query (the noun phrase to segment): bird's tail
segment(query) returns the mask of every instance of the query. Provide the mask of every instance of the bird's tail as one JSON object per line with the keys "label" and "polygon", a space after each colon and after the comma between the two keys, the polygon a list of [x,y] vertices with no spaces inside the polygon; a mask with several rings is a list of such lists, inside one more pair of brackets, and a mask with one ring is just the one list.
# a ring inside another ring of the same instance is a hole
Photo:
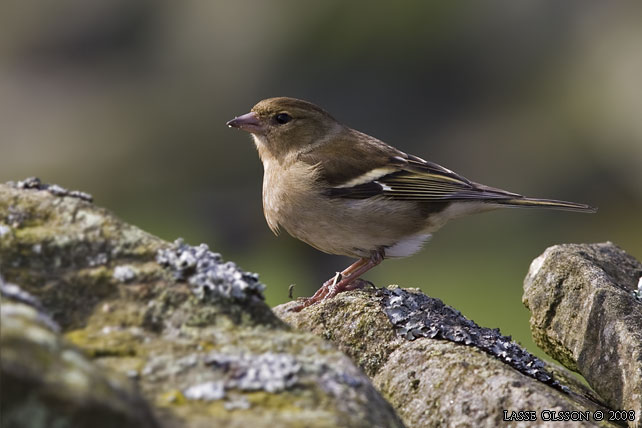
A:
{"label": "bird's tail", "polygon": [[562,210],[592,213],[597,212],[597,208],[584,204],[557,200],[530,198],[516,198],[512,199],[500,200],[493,201],[493,203],[513,207],[536,208],[544,208]]}

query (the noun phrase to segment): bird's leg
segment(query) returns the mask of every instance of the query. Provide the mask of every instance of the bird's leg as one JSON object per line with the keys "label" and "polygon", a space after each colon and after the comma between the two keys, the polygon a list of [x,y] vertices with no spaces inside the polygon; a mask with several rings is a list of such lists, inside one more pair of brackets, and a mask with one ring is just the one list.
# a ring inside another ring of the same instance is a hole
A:
{"label": "bird's leg", "polygon": [[[317,300],[322,300],[328,292],[330,287],[338,282],[340,282],[343,277],[344,272],[348,270],[348,268],[342,272],[336,272],[335,276],[327,281],[316,291],[314,295],[308,298],[303,298],[306,300],[314,299]],[[362,261],[364,259],[360,259],[356,264]]]}
{"label": "bird's leg", "polygon": [[374,250],[369,258],[360,259],[361,264],[357,266],[358,262],[352,265],[343,272],[343,278],[337,283],[329,286],[330,290],[328,294],[323,298],[326,299],[333,297],[337,294],[346,291],[361,288],[365,285],[365,281],[358,281],[359,277],[382,262],[384,258],[384,254],[383,250]]}
{"label": "bird's leg", "polygon": [[341,281],[341,280],[352,272],[368,262],[369,259],[363,258],[357,261],[341,272],[337,272],[335,276],[331,278],[322,285],[313,296],[303,299],[307,301],[305,302],[312,300],[310,304],[311,304],[324,299],[329,292],[330,291],[330,287],[334,286]]}
{"label": "bird's leg", "polygon": [[297,306],[292,309],[294,311],[299,311],[304,308],[323,300],[331,298],[342,292],[364,287],[364,282],[358,281],[359,277],[369,270],[381,263],[384,258],[383,250],[377,250],[372,252],[370,258],[361,258],[343,271],[337,274],[332,278],[325,282],[322,286],[313,296],[306,298],[302,304]]}

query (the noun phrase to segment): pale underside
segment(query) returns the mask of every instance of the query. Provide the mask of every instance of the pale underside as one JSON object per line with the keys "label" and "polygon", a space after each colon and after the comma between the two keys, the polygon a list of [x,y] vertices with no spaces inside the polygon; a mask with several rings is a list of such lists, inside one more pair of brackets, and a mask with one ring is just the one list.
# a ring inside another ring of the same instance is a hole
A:
{"label": "pale underside", "polygon": [[[378,197],[363,199],[333,199],[324,196],[315,179],[317,175],[317,167],[301,162],[278,162],[269,156],[262,156],[265,171],[263,189],[264,214],[270,228],[277,234],[280,226],[293,236],[324,252],[358,258],[371,256],[374,250],[384,249],[385,258],[406,257],[418,252],[430,236],[452,218],[493,208],[492,204],[473,202],[454,202],[445,209],[430,215],[429,220],[419,210],[407,208],[415,202],[388,200],[383,205]],[[276,181],[290,183],[286,189]]]}

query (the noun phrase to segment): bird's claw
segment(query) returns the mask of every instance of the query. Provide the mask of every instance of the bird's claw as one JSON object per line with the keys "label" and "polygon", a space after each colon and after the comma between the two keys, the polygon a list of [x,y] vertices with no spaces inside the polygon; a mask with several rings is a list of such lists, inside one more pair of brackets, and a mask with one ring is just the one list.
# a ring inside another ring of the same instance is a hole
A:
{"label": "bird's claw", "polygon": [[341,273],[339,272],[330,280],[326,281],[320,289],[311,297],[303,297],[297,298],[297,302],[301,302],[300,304],[289,309],[294,312],[299,312],[306,307],[311,306],[317,303],[331,298],[342,292],[365,288],[368,285],[374,288],[376,288],[372,282],[358,278],[355,279],[349,283],[341,285]]}

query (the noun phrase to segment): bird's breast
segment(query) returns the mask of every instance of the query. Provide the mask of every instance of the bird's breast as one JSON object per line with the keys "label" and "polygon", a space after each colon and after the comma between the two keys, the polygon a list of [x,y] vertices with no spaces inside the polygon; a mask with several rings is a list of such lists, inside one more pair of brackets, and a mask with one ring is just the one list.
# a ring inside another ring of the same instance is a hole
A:
{"label": "bird's breast", "polygon": [[[318,168],[302,162],[283,165],[271,160],[264,160],[263,203],[265,217],[270,228],[276,233],[280,227],[285,229],[289,234],[326,253],[358,257],[368,257],[372,251],[382,248],[390,248],[390,257],[403,257],[417,251],[427,236],[423,230],[425,221],[413,202],[382,200],[378,198],[360,199],[328,198],[318,180]],[[421,237],[416,236],[421,232]]]}
{"label": "bird's breast", "polygon": [[301,162],[288,163],[280,163],[273,159],[263,159],[264,168],[263,193],[263,205],[265,218],[272,232],[278,233],[279,226],[283,226],[286,230],[290,231],[290,225],[296,223],[297,213],[306,212],[313,208],[317,185],[315,181],[317,174],[315,167]]}

